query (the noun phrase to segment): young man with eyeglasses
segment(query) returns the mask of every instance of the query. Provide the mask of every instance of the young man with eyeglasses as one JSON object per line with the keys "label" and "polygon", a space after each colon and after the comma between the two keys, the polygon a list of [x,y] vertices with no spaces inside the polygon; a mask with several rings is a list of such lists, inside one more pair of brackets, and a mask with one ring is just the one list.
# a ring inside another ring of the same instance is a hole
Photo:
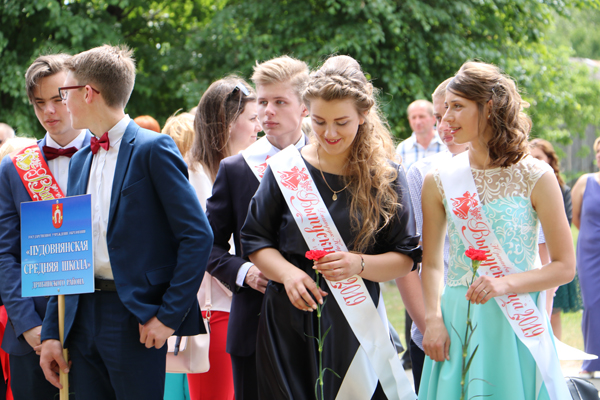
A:
{"label": "young man with eyeglasses", "polygon": [[135,66],[131,51],[123,46],[116,47],[105,45],[76,55],[67,62],[68,73],[60,92],[69,112],[74,127],[89,129],[94,136],[90,144],[73,158],[70,166],[68,195],[91,194],[95,293],[65,296],[65,340],[72,362],[70,369],[64,361],[58,332],[57,301],[55,297],[48,302],[48,311],[43,323],[41,365],[47,379],[59,389],[58,370],[69,371],[71,390],[81,399],[129,399],[162,400],[164,392],[167,338],[173,334],[190,336],[205,332],[196,295],[202,280],[212,244],[212,234],[195,192],[188,180],[187,167],[171,137],[138,127],[124,111],[134,86]]}
{"label": "young man with eyeglasses", "polygon": [[[29,193],[26,183],[21,178],[14,160],[15,154],[5,157],[0,165],[0,277],[0,292],[10,321],[5,330],[2,347],[10,356],[11,386],[15,400],[45,399],[54,400],[59,391],[47,382],[41,369],[39,353],[41,349],[40,334],[48,300],[46,297],[21,297],[21,288],[20,203],[35,200],[36,195]],[[67,75],[64,63],[71,57],[64,54],[42,56],[36,59],[26,72],[26,88],[29,100],[41,125],[48,131],[44,138],[31,148],[42,164],[46,164],[50,172],[49,177],[66,195],[68,180],[68,169],[70,158],[80,148],[89,145],[91,135],[87,132],[72,127],[68,112],[59,95],[58,88],[64,81]]]}
{"label": "young man with eyeglasses", "polygon": [[[239,154],[222,160],[213,188],[213,195],[207,200],[207,214],[215,236],[215,240],[208,267],[209,273],[224,282],[233,291],[233,296],[228,328],[227,351],[231,356],[236,400],[258,399],[257,375],[255,355],[259,315],[268,279],[247,258],[243,257],[240,241],[240,232],[245,220],[249,204],[258,187],[266,166],[265,160],[291,144],[302,148],[308,141],[301,131],[302,121],[308,112],[301,99],[301,93],[309,77],[307,64],[287,56],[283,56],[256,65],[252,79],[257,89],[258,114],[265,136]],[[234,238],[236,255],[229,254],[231,234]]]}

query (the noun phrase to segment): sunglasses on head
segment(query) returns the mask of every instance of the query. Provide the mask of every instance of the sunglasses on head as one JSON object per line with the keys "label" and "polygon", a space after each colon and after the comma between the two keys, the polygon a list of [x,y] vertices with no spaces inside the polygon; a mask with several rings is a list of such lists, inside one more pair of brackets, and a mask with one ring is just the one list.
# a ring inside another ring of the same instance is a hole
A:
{"label": "sunglasses on head", "polygon": [[250,94],[250,93],[247,87],[240,82],[238,82],[230,94],[230,96],[237,92],[237,91],[241,91],[245,96],[249,96]]}

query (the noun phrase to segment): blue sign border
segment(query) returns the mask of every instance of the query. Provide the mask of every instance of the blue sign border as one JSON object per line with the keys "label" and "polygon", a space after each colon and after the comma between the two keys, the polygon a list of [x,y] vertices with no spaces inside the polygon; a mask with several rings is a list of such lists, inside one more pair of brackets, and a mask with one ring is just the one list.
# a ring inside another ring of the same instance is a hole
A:
{"label": "blue sign border", "polygon": [[69,294],[90,293],[94,291],[94,283],[91,196],[90,194],[59,199],[21,203],[21,269],[22,297],[30,297]]}

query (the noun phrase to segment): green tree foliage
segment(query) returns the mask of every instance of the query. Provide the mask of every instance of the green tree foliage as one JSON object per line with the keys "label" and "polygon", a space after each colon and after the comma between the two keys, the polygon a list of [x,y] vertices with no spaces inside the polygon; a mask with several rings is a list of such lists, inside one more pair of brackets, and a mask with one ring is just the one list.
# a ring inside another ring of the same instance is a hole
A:
{"label": "green tree foliage", "polygon": [[[234,70],[248,76],[253,60],[262,61],[281,54],[289,54],[306,61],[313,67],[317,66],[329,55],[335,53],[351,55],[361,62],[364,70],[370,74],[376,86],[381,89],[381,101],[393,131],[398,137],[405,137],[410,133],[405,111],[408,104],[416,98],[428,98],[438,84],[455,73],[462,63],[470,59],[477,59],[496,64],[510,72],[530,71],[519,66],[523,62],[532,63],[530,70],[538,74],[534,67],[541,65],[549,69],[554,67],[555,52],[549,52],[542,40],[544,31],[555,13],[564,14],[567,6],[584,6],[581,2],[505,1],[481,0],[477,1],[415,0],[398,1],[382,0],[365,2],[356,0],[296,1],[237,0],[229,2],[198,35],[191,38],[188,49],[204,53],[195,70],[202,72],[189,80],[190,92],[200,91],[212,80]],[[570,122],[569,116],[558,116],[546,107],[543,99],[531,99],[534,116],[544,112],[543,121],[550,131],[556,130],[561,124]],[[527,80],[522,84],[528,93],[537,94],[549,79],[560,81],[571,76],[567,67],[554,73],[552,77],[544,75],[544,81]],[[546,88],[544,95],[549,92],[560,103],[572,95]]]}
{"label": "green tree foliage", "polygon": [[600,28],[600,9],[595,8],[587,8],[582,10],[578,9],[573,10],[565,15],[559,16],[556,20],[556,22],[548,32],[548,36],[552,42],[573,49],[574,56],[579,57],[600,60],[600,35],[598,35]]}
{"label": "green tree foliage", "polygon": [[531,110],[527,112],[531,116],[533,123],[532,136],[544,138],[555,143],[570,144],[572,135],[583,135],[588,124],[600,126],[600,115],[598,111],[600,107],[600,81],[591,78],[591,71],[587,66],[568,57],[574,53],[568,46],[549,44],[538,46],[537,52],[530,57],[508,61],[508,67],[512,74],[524,89],[522,94],[524,99],[531,104]]}
{"label": "green tree foliage", "polygon": [[263,61],[282,54],[288,54],[307,61],[311,67],[318,67],[327,56],[335,53],[351,55],[358,60],[380,91],[380,99],[395,136],[405,137],[410,133],[405,111],[408,104],[416,98],[427,98],[441,81],[454,74],[463,62],[473,58],[495,63],[517,78],[531,104],[538,135],[560,137],[575,124],[586,124],[593,119],[587,101],[598,94],[597,88],[589,84],[582,71],[569,69],[567,55],[549,47],[543,36],[555,14],[567,15],[572,6],[582,7],[599,0],[318,0],[173,0],[169,1],[121,0],[68,0],[52,1],[30,0],[4,0],[0,16],[0,119],[18,128],[19,132],[42,136],[42,132],[25,95],[23,75],[30,62],[41,53],[62,51],[74,53],[105,43],[125,43],[135,49],[139,69],[136,86],[127,110],[131,115],[150,114],[162,122],[179,108],[187,109],[197,104],[202,93],[212,81],[231,73],[249,76],[256,61]]}
{"label": "green tree foliage", "polygon": [[70,0],[58,1],[26,0],[4,0],[0,14],[0,120],[16,127],[19,134],[41,137],[44,133],[35,116],[26,96],[24,75],[31,62],[41,54],[63,52],[74,54],[105,43],[116,44],[124,43],[135,49],[138,71],[135,89],[127,110],[134,117],[141,114],[152,114],[163,120],[180,106],[180,89],[183,83],[177,78],[190,68],[184,48],[187,35],[203,24],[216,10],[216,2],[205,0],[191,2],[184,0],[157,1],[135,0]]}

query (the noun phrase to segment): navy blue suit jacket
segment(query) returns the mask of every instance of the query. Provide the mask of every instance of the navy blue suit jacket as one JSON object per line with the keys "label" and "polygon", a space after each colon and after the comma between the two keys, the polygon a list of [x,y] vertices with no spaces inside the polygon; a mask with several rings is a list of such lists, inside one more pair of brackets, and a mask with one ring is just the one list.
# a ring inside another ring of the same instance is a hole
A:
{"label": "navy blue suit jacket", "polygon": [[[234,294],[232,300],[228,329],[227,344],[227,353],[241,357],[250,356],[255,352],[259,317],[263,298],[263,294],[249,287],[240,287],[236,285],[236,280],[239,269],[248,260],[243,258],[240,240],[240,232],[246,218],[249,204],[259,185],[259,181],[245,161],[242,154],[222,159],[213,188],[212,196],[207,200],[207,215],[215,235],[213,247],[208,266],[208,272],[226,284]],[[236,253],[235,257],[229,253],[229,239],[233,233]]]}
{"label": "navy blue suit jacket", "polygon": [[[213,236],[210,227],[193,188],[188,180],[187,167],[172,139],[168,136],[141,128],[132,120],[126,130],[120,145],[112,189],[107,234],[107,242],[112,270],[119,298],[127,309],[143,324],[155,316],[164,324],[182,335],[194,335],[205,332],[197,299],[197,294],[212,246]],[[90,147],[85,147],[73,157],[70,164],[68,196],[86,194],[93,157]],[[42,340],[58,338],[58,321],[57,298],[51,297],[42,329]],[[79,295],[66,295],[65,300],[65,337],[66,341],[76,315]]]}
{"label": "navy blue suit jacket", "polygon": [[[2,160],[0,167],[0,294],[5,304],[10,321],[5,331],[1,349],[12,355],[20,356],[25,355],[33,351],[22,335],[26,331],[42,324],[48,301],[48,297],[21,297],[21,248],[20,227],[21,203],[32,201],[9,156]],[[91,134],[87,132],[82,146],[89,146]],[[37,142],[40,149],[47,144],[45,138]]]}

